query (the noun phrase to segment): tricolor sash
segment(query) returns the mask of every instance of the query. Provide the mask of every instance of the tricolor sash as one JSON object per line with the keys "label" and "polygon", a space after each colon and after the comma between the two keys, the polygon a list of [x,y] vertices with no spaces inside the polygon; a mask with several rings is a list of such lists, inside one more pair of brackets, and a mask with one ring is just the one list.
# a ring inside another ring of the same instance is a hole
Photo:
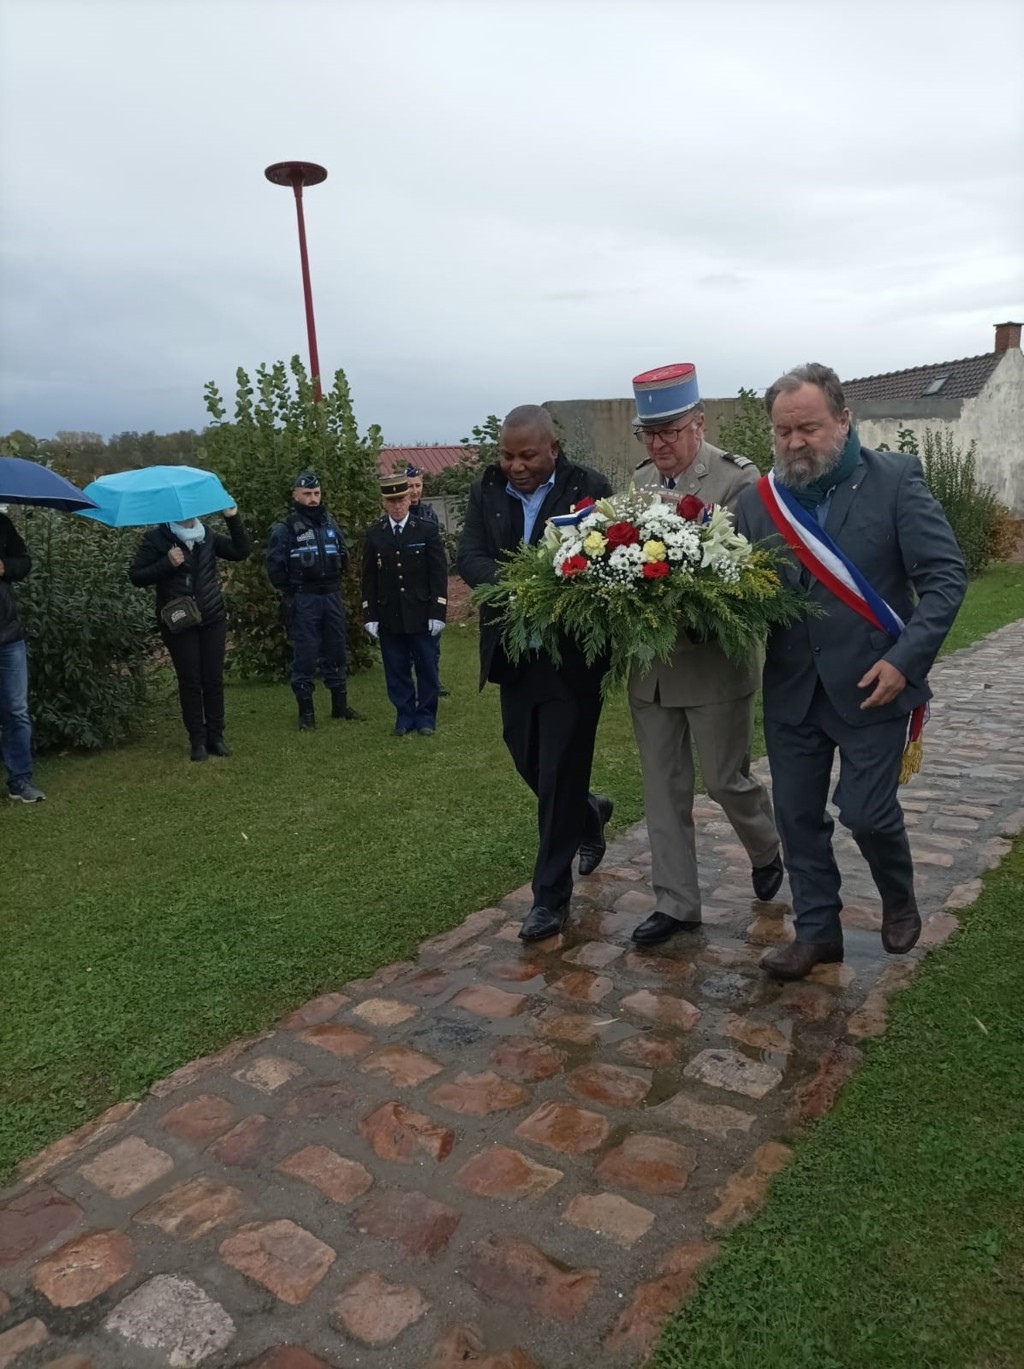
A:
{"label": "tricolor sash", "polygon": [[[903,633],[905,625],[901,618],[870,584],[856,566],[820,525],[815,517],[796,500],[790,491],[776,482],[774,471],[758,480],[758,491],[772,522],[803,566],[844,604],[875,627],[896,639]],[[905,783],[920,770],[922,749],[921,736],[928,715],[927,704],[921,704],[911,712],[899,782]]]}

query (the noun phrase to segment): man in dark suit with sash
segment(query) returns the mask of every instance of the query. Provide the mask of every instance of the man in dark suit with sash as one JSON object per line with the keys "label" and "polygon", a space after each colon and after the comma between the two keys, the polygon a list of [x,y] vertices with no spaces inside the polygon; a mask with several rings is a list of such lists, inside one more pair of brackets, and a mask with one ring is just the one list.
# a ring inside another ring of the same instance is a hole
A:
{"label": "man in dark suit with sash", "polygon": [[[768,640],[763,682],[765,737],[772,776],[775,814],[791,888],[796,926],[796,941],[765,956],[761,965],[780,979],[801,979],[817,964],[843,960],[841,879],[832,848],[833,822],[826,809],[834,755],[839,750],[839,782],[832,799],[868,864],[882,900],[882,942],[887,951],[901,955],[914,947],[921,931],[910,848],[897,793],[910,715],[930,697],[927,675],[957,613],[967,585],[963,560],[947,519],[926,486],[919,460],[902,454],[877,452],[861,447],[836,372],[812,362],[782,375],[767,391],[765,403],[772,422],[775,454],[774,487],[767,477],[741,494],[736,509],[736,528],[751,539],[801,547],[784,553],[782,575],[818,605],[819,614],[773,631]],[[858,605],[850,563],[889,615],[890,631],[875,626]]]}
{"label": "man in dark suit with sash", "polygon": [[[567,640],[559,667],[539,650],[515,664],[504,653],[496,615],[484,608],[480,626],[481,688],[489,681],[499,684],[504,740],[519,773],[537,797],[539,841],[533,876],[533,906],[519,933],[524,941],[540,940],[559,932],[567,918],[573,885],[572,862],[579,849],[581,875],[595,870],[605,851],[604,829],[612,810],[611,800],[588,792],[601,700],[600,689],[605,667],[600,661],[588,667],[580,650]],[[611,495],[611,485],[602,473],[568,461],[561,450],[550,414],[540,406],[526,405],[511,410],[501,428],[499,461],[488,467],[471,489],[458,552],[458,572],[470,587],[498,581],[502,557],[524,543],[539,543],[548,518],[568,513],[584,497],[595,499]]]}

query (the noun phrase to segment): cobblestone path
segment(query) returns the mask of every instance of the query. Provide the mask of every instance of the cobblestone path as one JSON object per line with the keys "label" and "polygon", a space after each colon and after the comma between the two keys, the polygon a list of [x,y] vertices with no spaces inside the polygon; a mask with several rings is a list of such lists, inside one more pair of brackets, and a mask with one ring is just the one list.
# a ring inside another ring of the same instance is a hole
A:
{"label": "cobblestone path", "polygon": [[1024,744],[1017,705],[1024,688],[1024,622],[1016,623],[937,666],[924,772],[904,793],[926,926],[921,950],[901,962],[881,952],[875,888],[848,837],[837,837],[845,879],[848,960],[789,987],[769,982],[756,966],[765,946],[791,936],[786,903],[753,904],[746,860],[722,814],[709,804],[698,809],[706,930],[677,938],[663,953],[635,954],[628,934],[653,906],[644,826],[618,838],[597,875],[580,882],[567,934],[525,949],[515,936],[530,895],[524,888],[420,946],[418,957],[306,1004],[263,1035],[182,1067],[137,1103],[124,1103],[24,1164],[18,1182],[0,1197],[0,1369],[162,1369],[166,1366],[336,1369],[563,1369],[574,1361],[599,1369],[639,1364],[724,1232],[753,1215],[803,1124],[823,1114],[861,1058],[860,1041],[884,1030],[887,996],[907,982],[924,948],[944,941],[1024,820]]}

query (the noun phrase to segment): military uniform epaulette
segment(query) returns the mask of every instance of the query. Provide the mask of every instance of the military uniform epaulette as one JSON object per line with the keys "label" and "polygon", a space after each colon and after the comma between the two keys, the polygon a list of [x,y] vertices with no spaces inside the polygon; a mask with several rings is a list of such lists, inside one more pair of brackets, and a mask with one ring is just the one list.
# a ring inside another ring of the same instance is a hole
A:
{"label": "military uniform epaulette", "polygon": [[634,469],[638,471],[650,465],[652,461],[652,457],[647,457],[636,465]]}
{"label": "military uniform epaulette", "polygon": [[741,469],[749,467],[755,464],[751,459],[738,454],[723,452],[722,455],[724,459],[729,461],[736,465]]}

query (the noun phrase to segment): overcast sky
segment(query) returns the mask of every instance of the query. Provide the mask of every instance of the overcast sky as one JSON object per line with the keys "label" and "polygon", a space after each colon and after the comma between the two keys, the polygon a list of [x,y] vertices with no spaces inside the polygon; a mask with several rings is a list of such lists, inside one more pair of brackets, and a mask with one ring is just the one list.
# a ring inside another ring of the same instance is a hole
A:
{"label": "overcast sky", "polygon": [[525,402],[629,395],[634,372],[674,361],[694,361],[706,397],[763,387],[790,363],[819,358],[849,377],[991,351],[993,323],[1024,317],[1024,5],[1001,0],[855,0],[162,0],[0,0],[0,363],[0,432],[201,428],[205,380],[231,391],[235,368],[307,352],[292,194],[265,181],[265,165],[291,157],[324,163],[330,177],[304,200],[323,371],[347,370],[361,427],[377,421],[389,442],[456,441],[484,416]]}

